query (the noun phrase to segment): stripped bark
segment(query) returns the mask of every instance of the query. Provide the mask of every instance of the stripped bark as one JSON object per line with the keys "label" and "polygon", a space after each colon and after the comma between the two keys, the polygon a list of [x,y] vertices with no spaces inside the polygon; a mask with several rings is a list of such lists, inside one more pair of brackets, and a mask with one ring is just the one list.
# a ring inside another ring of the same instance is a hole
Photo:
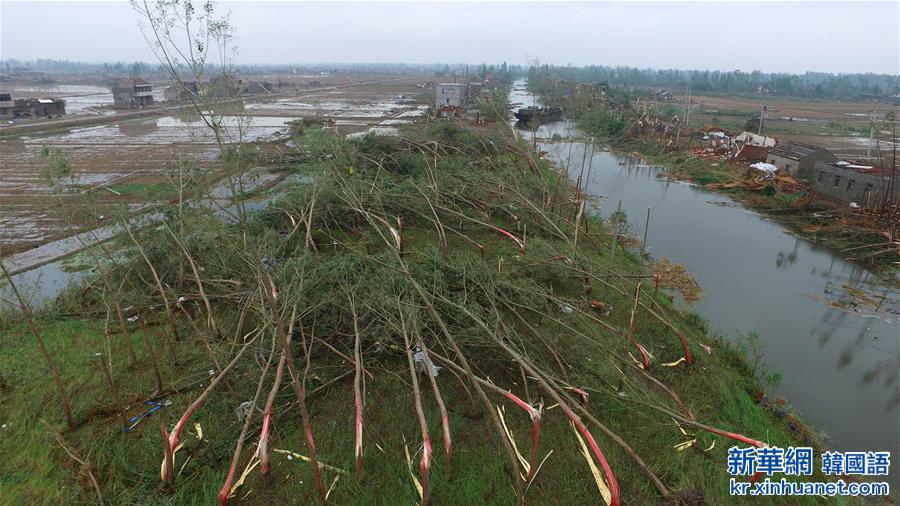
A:
{"label": "stripped bark", "polygon": [[[403,309],[400,310],[401,327],[401,331],[404,341],[406,354],[414,395],[415,408],[420,427],[423,444],[423,451],[420,463],[420,478],[422,489],[421,503],[423,506],[430,503],[431,490],[430,483],[430,475],[432,448],[427,423],[422,405],[422,396],[417,373],[413,359],[411,344],[407,328],[407,324],[403,314]],[[431,368],[426,368],[425,375],[432,376]]]}
{"label": "stripped bark", "polygon": [[364,405],[365,401],[364,396],[364,388],[362,384],[362,367],[361,338],[358,325],[358,317],[353,294],[348,292],[348,296],[353,323],[355,339],[354,350],[354,355],[355,359],[354,366],[355,371],[354,382],[355,420],[355,443],[354,447],[355,457],[355,468],[357,477],[361,475],[363,459],[363,427]]}
{"label": "stripped bark", "polygon": [[215,376],[205,390],[192,402],[174,427],[170,435],[163,426],[162,431],[165,441],[165,456],[161,476],[164,488],[174,491],[174,452],[177,447],[180,434],[189,419],[203,404],[209,396],[230,371],[250,346],[256,340],[260,332],[253,331],[244,338],[255,333],[254,337],[246,341],[235,356],[220,373]]}
{"label": "stripped bark", "polygon": [[[446,472],[449,472],[452,454],[452,441],[448,413],[441,393],[434,375],[428,374],[433,393],[441,414],[445,455],[445,460]],[[426,364],[426,370],[430,371],[432,367],[432,362],[428,349],[420,335],[418,334],[418,330],[414,328],[417,336],[417,343],[425,358]]]}
{"label": "stripped bark", "polygon": [[270,467],[268,447],[269,436],[272,424],[272,410],[275,398],[280,387],[282,380],[283,372],[286,361],[286,354],[282,348],[276,370],[275,377],[264,408],[263,421],[257,452],[260,460],[260,472],[265,475],[270,471]]}
{"label": "stripped bark", "polygon": [[274,353],[274,346],[273,346],[261,374],[252,402],[243,422],[243,426],[234,451],[228,474],[218,496],[220,506],[226,506],[231,490],[232,480],[236,469],[239,462],[245,438],[254,414],[256,410],[256,406],[262,391],[266,375],[271,364]]}

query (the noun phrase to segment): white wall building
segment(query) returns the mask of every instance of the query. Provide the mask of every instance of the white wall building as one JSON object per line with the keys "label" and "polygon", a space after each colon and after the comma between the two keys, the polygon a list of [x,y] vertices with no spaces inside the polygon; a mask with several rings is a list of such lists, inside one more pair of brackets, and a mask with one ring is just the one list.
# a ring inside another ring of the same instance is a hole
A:
{"label": "white wall building", "polygon": [[445,106],[462,107],[465,103],[466,86],[464,84],[454,83],[446,83],[436,85],[435,90],[435,106],[438,108]]}

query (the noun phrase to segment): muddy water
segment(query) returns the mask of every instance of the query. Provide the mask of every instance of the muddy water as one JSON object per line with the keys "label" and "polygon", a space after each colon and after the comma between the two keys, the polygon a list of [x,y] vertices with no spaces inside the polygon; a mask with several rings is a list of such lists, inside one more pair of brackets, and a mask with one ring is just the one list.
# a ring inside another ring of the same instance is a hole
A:
{"label": "muddy water", "polygon": [[[733,339],[755,332],[768,369],[783,375],[773,394],[787,398],[807,422],[826,432],[834,448],[845,451],[890,450],[895,457],[900,451],[900,385],[897,380],[900,361],[899,292],[866,285],[873,278],[867,270],[809,242],[792,236],[786,228],[742,207],[726,197],[686,184],[658,180],[662,167],[651,167],[636,158],[622,156],[579,142],[551,141],[555,133],[565,140],[580,135],[568,122],[556,122],[537,129],[539,147],[560,166],[568,166],[572,181],[582,173],[582,158],[586,159],[584,174],[591,170],[586,190],[600,199],[595,211],[609,217],[621,200],[635,236],[641,237],[648,207],[652,210],[647,244],[654,259],[667,258],[686,265],[705,291],[704,299],[692,308],[708,319],[713,331]],[[520,80],[509,98],[512,103],[532,104],[532,98]],[[881,308],[870,307],[851,288],[867,289]],[[893,466],[892,483],[898,484],[897,466]],[[531,131],[520,131],[530,141]],[[848,311],[834,306],[854,306]]]}
{"label": "muddy water", "polygon": [[[115,114],[116,110],[110,109],[114,102],[113,96],[109,87],[90,85],[57,84],[39,85],[7,85],[0,85],[0,91],[12,94],[14,98],[35,97],[53,97],[66,99],[66,112],[68,116],[87,114]],[[165,86],[155,85],[153,91],[154,101],[158,103],[165,101],[164,92]]]}

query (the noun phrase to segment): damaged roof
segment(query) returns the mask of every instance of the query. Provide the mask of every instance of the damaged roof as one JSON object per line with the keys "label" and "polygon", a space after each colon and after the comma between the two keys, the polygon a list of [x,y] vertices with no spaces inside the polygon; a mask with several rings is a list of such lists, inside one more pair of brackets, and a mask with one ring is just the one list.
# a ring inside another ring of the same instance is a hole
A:
{"label": "damaged roof", "polygon": [[791,141],[778,144],[768,149],[770,154],[799,161],[801,159],[811,155],[824,148],[812,145]]}
{"label": "damaged roof", "polygon": [[828,163],[829,165],[846,170],[852,170],[852,171],[864,174],[887,174],[891,172],[890,168],[853,163],[841,160],[843,161]]}
{"label": "damaged roof", "polygon": [[117,79],[117,84],[120,86],[142,86],[151,85],[151,83],[141,78],[121,77]]}

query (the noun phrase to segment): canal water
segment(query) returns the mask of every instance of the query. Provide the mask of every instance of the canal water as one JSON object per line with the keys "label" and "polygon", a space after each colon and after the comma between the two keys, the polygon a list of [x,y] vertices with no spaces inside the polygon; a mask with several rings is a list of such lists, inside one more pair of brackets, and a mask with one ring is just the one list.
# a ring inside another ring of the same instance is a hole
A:
{"label": "canal water", "polygon": [[[653,259],[666,258],[685,265],[704,290],[704,299],[690,307],[709,320],[712,331],[734,340],[755,332],[767,369],[782,375],[772,394],[786,398],[802,414],[803,420],[829,435],[829,444],[839,451],[889,450],[895,458],[900,454],[900,325],[900,293],[895,289],[872,287],[873,276],[862,266],[846,261],[832,252],[792,235],[785,227],[743,207],[726,197],[688,184],[661,180],[662,167],[648,166],[644,161],[567,139],[585,138],[570,122],[560,121],[537,128],[538,147],[560,167],[567,167],[572,181],[582,173],[582,158],[586,159],[584,173],[590,172],[586,191],[599,199],[595,211],[606,217],[614,212],[620,199],[634,235],[641,238],[648,207],[651,213],[647,244]],[[525,80],[517,81],[509,98],[514,107],[531,105],[536,101],[525,89]],[[891,481],[897,486],[898,474],[895,464]],[[522,136],[531,141],[532,131],[520,130]],[[865,291],[871,303],[857,289]]]}

